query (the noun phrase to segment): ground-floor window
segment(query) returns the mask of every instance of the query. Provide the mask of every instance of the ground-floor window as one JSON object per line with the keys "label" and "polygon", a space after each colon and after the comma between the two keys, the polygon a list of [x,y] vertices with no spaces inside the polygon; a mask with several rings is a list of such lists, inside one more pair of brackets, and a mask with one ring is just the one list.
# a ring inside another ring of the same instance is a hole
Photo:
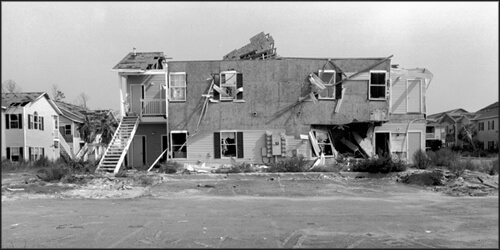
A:
{"label": "ground-floor window", "polygon": [[243,158],[243,133],[235,131],[223,131],[219,132],[214,132],[214,158],[218,159],[223,158],[229,158],[233,157],[238,158]]}
{"label": "ground-floor window", "polygon": [[14,162],[19,162],[23,157],[23,148],[21,147],[7,147],[6,150],[6,158]]}
{"label": "ground-floor window", "polygon": [[30,161],[35,161],[39,159],[44,157],[44,148],[42,147],[30,147],[28,148],[29,152],[29,157]]}
{"label": "ground-floor window", "polygon": [[492,151],[493,149],[494,151],[495,147],[494,141],[488,141],[488,150]]}
{"label": "ground-floor window", "polygon": [[172,158],[187,158],[187,132],[183,131],[175,132],[177,131],[172,131],[171,134]]}
{"label": "ground-floor window", "polygon": [[327,130],[313,129],[310,134],[312,138],[311,139],[312,146],[313,150],[313,154],[314,156],[318,156],[322,153],[326,156],[334,156],[334,149],[331,138]]}

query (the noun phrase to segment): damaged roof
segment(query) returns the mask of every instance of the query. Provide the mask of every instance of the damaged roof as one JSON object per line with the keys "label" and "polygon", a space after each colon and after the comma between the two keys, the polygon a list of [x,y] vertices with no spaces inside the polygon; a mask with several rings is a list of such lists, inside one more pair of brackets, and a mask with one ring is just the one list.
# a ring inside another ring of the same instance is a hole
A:
{"label": "damaged roof", "polygon": [[437,120],[444,116],[446,114],[450,115],[451,116],[461,115],[465,114],[469,114],[469,112],[464,109],[460,108],[456,109],[455,109],[438,113],[430,115],[427,116],[427,119],[432,120]]}
{"label": "damaged roof", "polygon": [[131,52],[123,58],[117,65],[113,67],[113,70],[132,70],[143,71],[151,69],[163,69],[162,61],[166,59],[165,58],[163,52]]}
{"label": "damaged roof", "polygon": [[19,106],[23,107],[30,103],[33,103],[38,100],[42,98],[46,98],[50,105],[55,109],[57,113],[61,114],[61,111],[50,98],[48,94],[44,92],[22,92],[18,93],[2,93],[2,96],[1,105],[7,109],[10,107],[14,107]]}
{"label": "damaged roof", "polygon": [[63,102],[57,101],[55,101],[55,103],[59,108],[62,112],[62,115],[73,121],[77,122],[82,123],[84,122],[85,116],[82,112],[88,110],[84,108],[79,106]]}

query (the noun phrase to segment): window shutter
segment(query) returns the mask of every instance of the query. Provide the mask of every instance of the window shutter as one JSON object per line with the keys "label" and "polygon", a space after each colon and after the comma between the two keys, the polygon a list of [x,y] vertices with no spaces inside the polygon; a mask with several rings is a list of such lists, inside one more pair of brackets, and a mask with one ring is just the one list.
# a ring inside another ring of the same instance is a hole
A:
{"label": "window shutter", "polygon": [[8,160],[9,158],[9,161],[11,157],[10,156],[10,147],[7,147],[6,150],[6,156]]}
{"label": "window shutter", "polygon": [[19,147],[19,157],[21,162],[22,160],[23,158],[24,160],[23,153],[23,147]]}
{"label": "window shutter", "polygon": [[32,122],[31,124],[32,120],[32,115],[29,115],[28,113],[28,129],[32,129]]}
{"label": "window shutter", "polygon": [[6,129],[10,129],[10,114],[5,114],[6,124]]}
{"label": "window shutter", "polygon": [[44,148],[41,148],[41,157],[44,158],[45,156],[44,152]]}
{"label": "window shutter", "polygon": [[43,132],[44,128],[44,117],[42,116],[38,118],[41,119],[41,123],[40,128]]}
{"label": "window shutter", "polygon": [[[341,99],[342,97],[342,84],[339,84],[335,86],[335,99]],[[337,72],[335,78],[335,82],[340,82],[342,79],[342,74],[341,72]]]}
{"label": "window shutter", "polygon": [[[237,90],[238,89],[243,87],[243,74],[241,73],[237,73],[236,86]],[[243,92],[241,91],[237,93],[236,99],[241,100],[243,99]]]}
{"label": "window shutter", "polygon": [[214,159],[220,159],[221,157],[221,151],[220,144],[221,142],[220,137],[220,133],[218,132],[214,132]]}
{"label": "window shutter", "polygon": [[22,120],[23,117],[22,114],[18,114],[19,129],[22,129],[23,118]]}
{"label": "window shutter", "polygon": [[32,147],[28,147],[29,151],[29,160],[32,161],[33,161],[32,152],[32,150],[33,152]]}
{"label": "window shutter", "polygon": [[237,132],[237,158],[244,158],[243,147],[243,132]]}
{"label": "window shutter", "polygon": [[[214,85],[218,85],[216,86],[220,87],[220,76],[219,74],[215,74],[213,78],[214,80]],[[220,93],[215,90],[213,90],[213,99],[215,100],[219,100],[220,98]],[[220,142],[219,143],[220,145]]]}

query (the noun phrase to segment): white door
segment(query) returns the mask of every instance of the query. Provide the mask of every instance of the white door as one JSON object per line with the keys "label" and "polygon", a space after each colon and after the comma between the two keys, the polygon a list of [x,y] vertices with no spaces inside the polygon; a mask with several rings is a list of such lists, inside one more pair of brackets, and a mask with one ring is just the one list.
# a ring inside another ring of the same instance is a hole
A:
{"label": "white door", "polygon": [[413,163],[413,156],[418,149],[421,149],[421,133],[419,132],[408,132],[408,157],[409,163]]}
{"label": "white door", "polygon": [[407,83],[407,112],[410,113],[421,113],[421,105],[422,97],[421,80],[408,80]]}

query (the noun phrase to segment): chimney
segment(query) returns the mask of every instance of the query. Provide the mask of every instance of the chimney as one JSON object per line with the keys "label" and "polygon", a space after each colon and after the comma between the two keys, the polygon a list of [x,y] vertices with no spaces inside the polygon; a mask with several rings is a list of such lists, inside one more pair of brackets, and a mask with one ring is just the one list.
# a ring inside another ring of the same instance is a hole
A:
{"label": "chimney", "polygon": [[137,48],[133,47],[133,55],[136,56],[136,49]]}

